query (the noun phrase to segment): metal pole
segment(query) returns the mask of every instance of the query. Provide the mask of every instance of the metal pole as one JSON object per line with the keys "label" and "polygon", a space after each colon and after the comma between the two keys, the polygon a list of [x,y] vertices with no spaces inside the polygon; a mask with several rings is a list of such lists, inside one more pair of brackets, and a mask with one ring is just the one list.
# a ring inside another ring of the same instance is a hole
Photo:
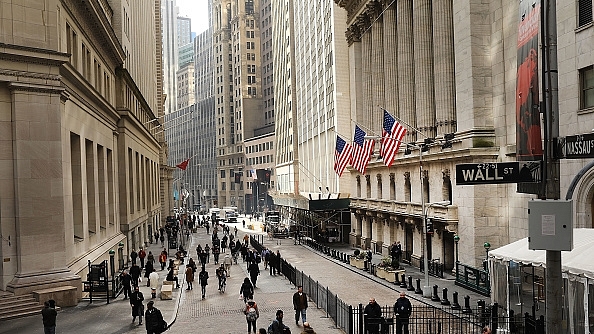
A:
{"label": "metal pole", "polygon": [[[544,70],[545,74],[543,78],[546,99],[545,122],[545,159],[546,173],[545,194],[546,198],[560,199],[560,185],[559,180],[560,176],[559,161],[553,157],[553,139],[559,136],[559,122],[558,79],[556,2],[552,0],[542,0],[544,15],[542,16],[545,21],[540,23],[544,28],[544,48],[545,66]],[[546,332],[550,334],[561,332],[562,298],[562,273],[561,252],[546,250]]]}
{"label": "metal pole", "polygon": [[428,250],[427,227],[427,214],[425,206],[424,194],[423,175],[422,152],[422,147],[419,147],[420,176],[420,186],[421,202],[423,218],[423,238],[422,236],[423,244],[423,258],[424,272],[425,284],[423,287],[423,297],[430,298],[432,293],[429,279],[428,260]]}

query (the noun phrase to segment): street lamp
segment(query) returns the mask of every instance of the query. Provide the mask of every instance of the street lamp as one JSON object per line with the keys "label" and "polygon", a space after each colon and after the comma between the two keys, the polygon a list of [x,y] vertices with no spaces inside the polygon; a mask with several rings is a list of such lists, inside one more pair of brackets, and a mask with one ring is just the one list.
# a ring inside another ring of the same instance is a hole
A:
{"label": "street lamp", "polygon": [[[424,196],[425,195],[421,194],[422,201],[423,221],[423,238],[424,254],[423,259],[425,284],[423,287],[423,296],[429,298],[432,296],[432,289],[430,285],[429,278],[428,253],[427,227],[427,212],[430,207],[435,206],[446,206],[451,203],[448,201],[444,201],[428,203],[424,203]],[[421,166],[421,173],[422,171],[422,164]],[[422,180],[421,185],[422,187]]]}
{"label": "street lamp", "polygon": [[484,269],[487,270],[488,266],[487,267],[488,259],[488,252],[491,246],[489,242],[485,242],[484,245],[483,245],[486,251],[486,257],[484,263]]}
{"label": "street lamp", "polygon": [[460,238],[457,234],[454,236],[454,240],[456,248],[456,263],[459,263],[458,252],[458,243],[460,239]]}

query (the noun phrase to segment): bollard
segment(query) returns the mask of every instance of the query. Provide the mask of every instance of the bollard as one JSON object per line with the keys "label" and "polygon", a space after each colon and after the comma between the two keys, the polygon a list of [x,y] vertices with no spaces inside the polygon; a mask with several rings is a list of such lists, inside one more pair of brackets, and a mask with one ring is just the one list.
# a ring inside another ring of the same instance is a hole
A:
{"label": "bollard", "polygon": [[408,280],[408,284],[407,291],[415,291],[415,289],[412,282],[412,276],[409,275]]}
{"label": "bollard", "polygon": [[366,271],[370,271],[368,261],[363,261],[364,265],[364,266],[363,270]]}
{"label": "bollard", "polygon": [[408,287],[407,286],[405,274],[402,274],[401,277],[401,279],[399,287],[404,289]]}
{"label": "bollard", "polygon": [[442,298],[441,305],[450,305],[450,300],[449,302],[447,294],[449,289],[445,288],[442,291]]}
{"label": "bollard", "polygon": [[438,285],[434,285],[433,288],[433,294],[431,298],[431,301],[438,302],[440,302],[441,299],[440,298],[438,295]]}
{"label": "bollard", "polygon": [[460,310],[461,308],[461,307],[458,302],[458,292],[454,292],[453,295],[453,302],[451,306],[452,309],[455,310]]}
{"label": "bollard", "polygon": [[484,300],[478,300],[477,302],[478,308],[477,306],[477,310],[479,317],[479,322],[483,327],[486,323],[486,304]]}
{"label": "bollard", "polygon": [[464,297],[465,302],[464,303],[465,305],[463,309],[462,308],[462,313],[466,314],[470,314],[472,313],[472,309],[470,307],[470,295],[469,297],[468,295]]}
{"label": "bollard", "polygon": [[420,279],[416,279],[416,289],[414,293],[417,294],[422,294],[423,292],[420,286],[421,279],[420,281]]}
{"label": "bollard", "polygon": [[496,334],[499,325],[498,320],[498,303],[493,303],[491,310],[490,320],[491,326],[492,332],[493,330]]}

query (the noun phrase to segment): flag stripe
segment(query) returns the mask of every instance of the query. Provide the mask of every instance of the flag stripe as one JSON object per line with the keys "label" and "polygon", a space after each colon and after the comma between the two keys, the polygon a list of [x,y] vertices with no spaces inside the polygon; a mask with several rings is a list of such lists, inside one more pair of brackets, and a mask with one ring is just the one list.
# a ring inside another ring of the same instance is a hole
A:
{"label": "flag stripe", "polygon": [[380,153],[386,166],[390,167],[393,163],[395,159],[403,139],[406,134],[406,128],[404,127],[391,116],[388,112],[384,111],[384,121],[383,125],[381,146]]}

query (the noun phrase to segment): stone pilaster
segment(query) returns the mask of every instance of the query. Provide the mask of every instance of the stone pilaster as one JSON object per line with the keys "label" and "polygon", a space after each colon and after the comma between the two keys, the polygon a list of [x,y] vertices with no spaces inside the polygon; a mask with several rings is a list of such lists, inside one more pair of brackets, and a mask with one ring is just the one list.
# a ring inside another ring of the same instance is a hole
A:
{"label": "stone pilaster", "polygon": [[396,5],[393,4],[385,10],[383,16],[383,34],[384,56],[385,92],[385,109],[387,110],[395,116],[400,117],[398,105],[398,96],[399,92],[398,87],[398,41],[396,19]]}
{"label": "stone pilaster", "polygon": [[455,79],[453,36],[453,8],[452,1],[448,0],[433,0],[433,35],[434,41],[433,45],[434,57],[435,99],[436,117],[437,135],[442,135],[448,133],[452,133],[456,131]]}
{"label": "stone pilaster", "polygon": [[372,58],[371,62],[372,78],[372,109],[370,121],[371,121],[371,128],[376,135],[381,134],[383,115],[383,113],[378,107],[385,107],[384,94],[385,89],[384,72],[384,50],[383,35],[384,31],[383,24],[383,18],[381,15],[382,10],[381,5],[377,2],[371,2],[368,6],[368,12],[372,22],[371,28],[372,44]]}
{"label": "stone pilaster", "polygon": [[363,96],[362,65],[362,46],[359,25],[353,24],[347,29],[346,36],[349,47],[349,69],[351,112],[351,119],[358,120],[364,119]]}
{"label": "stone pilaster", "polygon": [[368,29],[371,23],[369,18],[365,13],[358,17],[358,24],[361,31],[362,55],[362,80],[363,92],[362,96],[363,102],[364,117],[356,120],[358,123],[368,128],[372,126],[371,119],[373,111],[373,94],[372,59],[372,37],[371,30]]}
{"label": "stone pilaster", "polygon": [[[413,23],[413,0],[401,0],[397,2],[397,16],[398,62],[398,101],[400,116],[403,121],[416,128],[415,103],[415,77]],[[415,140],[417,136],[412,128],[408,128],[407,134],[405,140],[409,142]]]}
{"label": "stone pilaster", "polygon": [[[435,107],[434,88],[432,35],[431,0],[414,0],[413,19],[414,48],[415,70],[415,88],[417,127],[426,137],[434,137],[435,123]],[[419,140],[425,136],[420,136]]]}

